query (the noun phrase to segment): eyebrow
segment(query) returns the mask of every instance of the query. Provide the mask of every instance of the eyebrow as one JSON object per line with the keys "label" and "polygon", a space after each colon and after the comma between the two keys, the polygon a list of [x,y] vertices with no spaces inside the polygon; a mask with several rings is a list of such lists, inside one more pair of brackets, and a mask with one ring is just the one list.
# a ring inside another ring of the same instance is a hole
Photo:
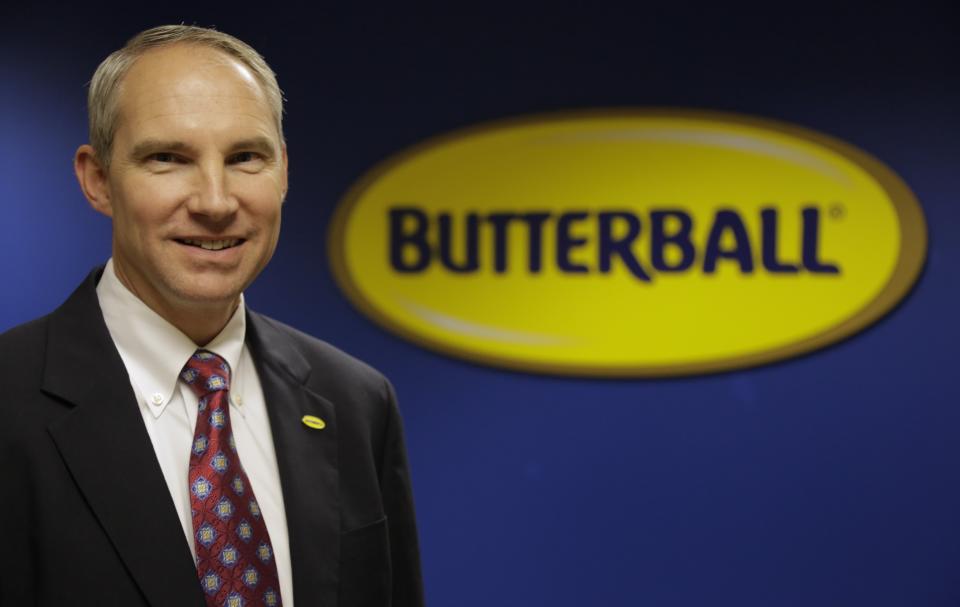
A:
{"label": "eyebrow", "polygon": [[170,141],[155,139],[147,139],[135,144],[129,156],[134,159],[139,159],[160,152],[179,152],[188,151],[192,149],[189,145],[183,142],[174,140]]}
{"label": "eyebrow", "polygon": [[[134,146],[130,154],[130,158],[137,159],[144,158],[153,154],[161,152],[188,152],[193,151],[193,147],[184,142],[176,140],[151,139],[142,140]],[[261,136],[238,141],[232,144],[229,149],[230,154],[243,150],[253,150],[271,158],[276,155],[274,143],[269,138]]]}
{"label": "eyebrow", "polygon": [[233,144],[230,149],[231,153],[243,150],[252,150],[260,153],[267,157],[272,157],[276,154],[274,142],[267,137],[259,136],[239,141]]}

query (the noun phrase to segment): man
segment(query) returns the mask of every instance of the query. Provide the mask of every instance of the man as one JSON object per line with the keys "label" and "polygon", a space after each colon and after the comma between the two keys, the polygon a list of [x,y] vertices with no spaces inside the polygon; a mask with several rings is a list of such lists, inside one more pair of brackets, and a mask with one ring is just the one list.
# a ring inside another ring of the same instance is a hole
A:
{"label": "man", "polygon": [[142,32],[101,64],[91,82],[89,101],[91,144],[78,148],[74,170],[92,208],[113,219],[112,258],[52,314],[1,335],[0,423],[0,605],[17,605],[209,605],[421,605],[422,600],[416,532],[401,424],[391,385],[375,371],[330,346],[244,308],[242,293],[269,261],[278,240],[282,202],[287,190],[287,153],[282,134],[282,97],[271,69],[251,47],[226,34],[190,26],[165,26]]}

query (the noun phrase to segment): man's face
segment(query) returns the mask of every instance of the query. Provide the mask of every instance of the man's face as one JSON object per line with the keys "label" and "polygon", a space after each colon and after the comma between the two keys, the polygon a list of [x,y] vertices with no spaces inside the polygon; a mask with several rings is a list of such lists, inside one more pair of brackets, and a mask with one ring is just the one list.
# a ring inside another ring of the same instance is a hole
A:
{"label": "man's face", "polygon": [[271,259],[279,237],[281,204],[286,191],[286,155],[266,98],[252,73],[238,61],[212,49],[195,45],[177,44],[150,51],[138,59],[119,86],[119,118],[107,180],[109,208],[104,211],[113,217],[113,256],[118,275],[143,301],[167,318],[187,311],[232,304]]}

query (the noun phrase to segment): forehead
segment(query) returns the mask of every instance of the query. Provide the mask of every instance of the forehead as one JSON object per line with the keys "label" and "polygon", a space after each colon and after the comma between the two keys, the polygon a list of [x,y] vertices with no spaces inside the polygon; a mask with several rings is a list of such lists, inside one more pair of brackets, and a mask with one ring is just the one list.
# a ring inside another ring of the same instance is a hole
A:
{"label": "forehead", "polygon": [[272,125],[273,117],[265,92],[251,70],[238,60],[216,49],[193,44],[173,44],[148,51],[138,58],[120,83],[118,93],[118,136],[122,130],[149,128],[169,128],[174,122],[213,127],[232,119],[233,123],[248,121],[254,126]]}

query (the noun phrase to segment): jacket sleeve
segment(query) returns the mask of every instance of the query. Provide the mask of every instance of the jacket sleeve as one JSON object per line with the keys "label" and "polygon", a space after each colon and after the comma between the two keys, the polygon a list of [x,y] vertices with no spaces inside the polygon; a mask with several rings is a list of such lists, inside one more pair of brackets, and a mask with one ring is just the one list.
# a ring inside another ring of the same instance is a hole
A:
{"label": "jacket sleeve", "polygon": [[388,381],[384,380],[388,410],[382,461],[380,468],[380,481],[383,503],[388,522],[392,576],[392,607],[422,607],[424,603],[419,551],[411,482],[401,419],[394,390]]}

